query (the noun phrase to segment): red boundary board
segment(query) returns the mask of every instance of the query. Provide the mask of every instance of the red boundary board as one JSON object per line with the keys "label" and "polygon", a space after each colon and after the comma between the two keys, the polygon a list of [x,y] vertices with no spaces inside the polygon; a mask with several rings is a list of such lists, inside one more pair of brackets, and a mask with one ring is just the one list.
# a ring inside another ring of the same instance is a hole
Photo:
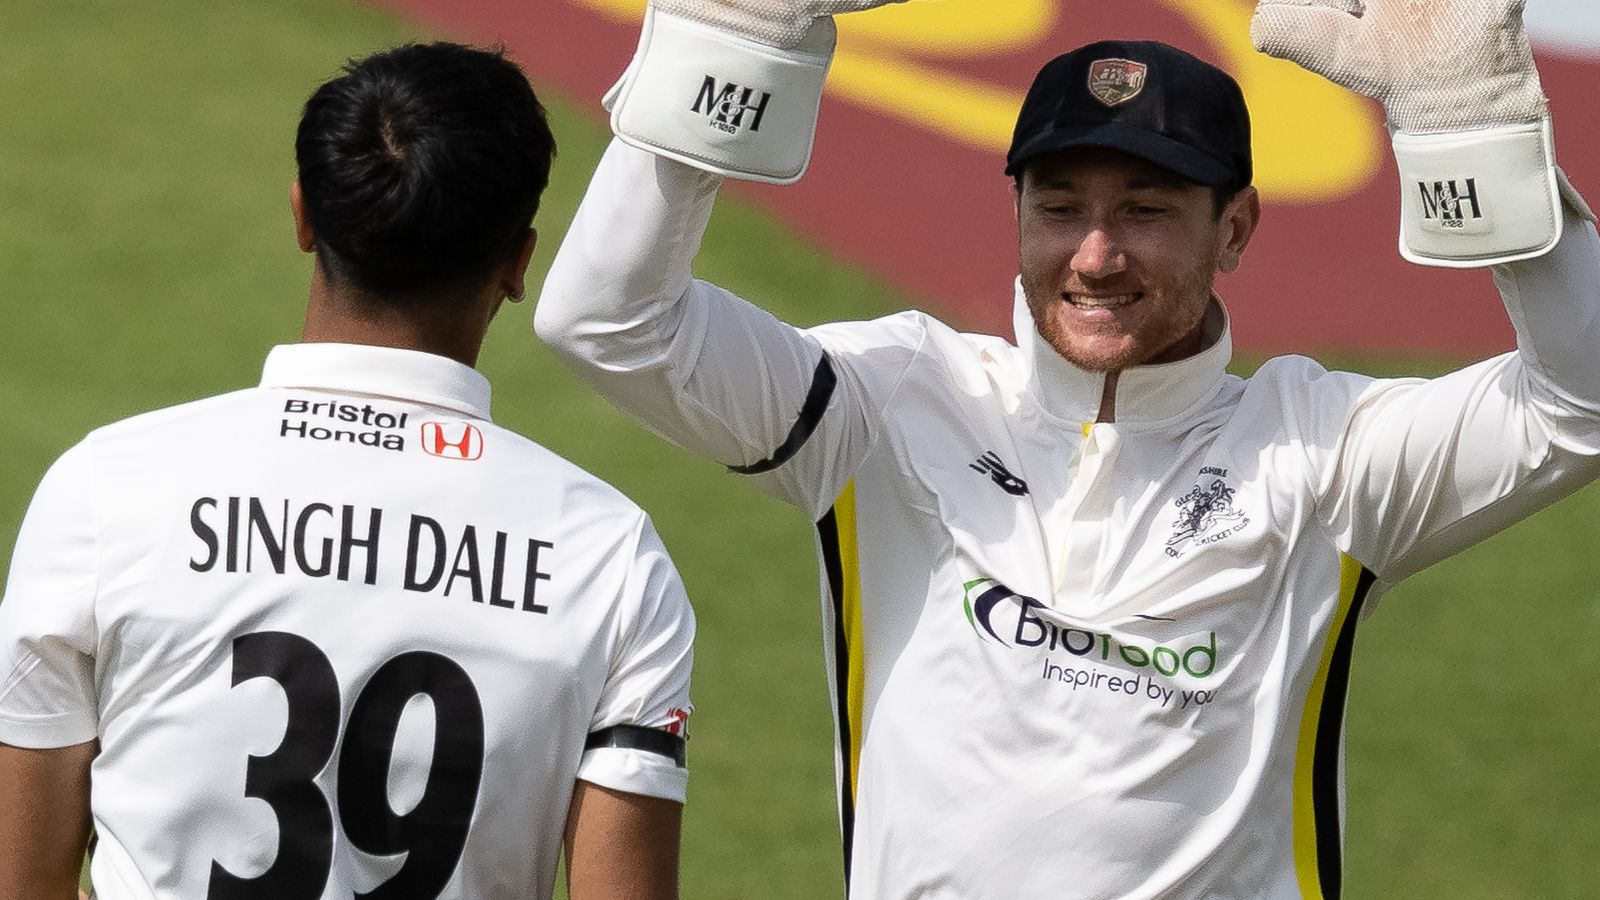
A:
{"label": "red boundary board", "polygon": [[[800,184],[784,188],[737,183],[732,191],[772,211],[837,256],[873,271],[928,301],[959,327],[1008,335],[1016,251],[1014,223],[1001,159],[831,97],[824,107],[811,170]],[[1261,229],[1240,272],[1218,282],[1234,318],[1237,345],[1249,352],[1366,351],[1478,356],[1511,348],[1512,335],[1487,273],[1425,269],[1404,263],[1396,252],[1397,175],[1385,152],[1384,170],[1352,197],[1313,205],[1268,204]],[[444,35],[507,45],[538,85],[553,88],[602,114],[597,100],[624,67],[637,41],[637,27],[601,16],[568,0],[379,0]],[[1157,38],[1204,56],[1215,55],[1189,25],[1151,0],[1119,3],[1074,2],[1050,35],[1023,52],[960,62],[959,72],[1022,89],[1043,62],[1071,46],[1106,37]],[[1600,61],[1541,54],[1539,68],[1554,111],[1563,165],[1578,186],[1600,201],[1600,155],[1585,151],[1600,145],[1600,114],[1589,95],[1600,82]]]}

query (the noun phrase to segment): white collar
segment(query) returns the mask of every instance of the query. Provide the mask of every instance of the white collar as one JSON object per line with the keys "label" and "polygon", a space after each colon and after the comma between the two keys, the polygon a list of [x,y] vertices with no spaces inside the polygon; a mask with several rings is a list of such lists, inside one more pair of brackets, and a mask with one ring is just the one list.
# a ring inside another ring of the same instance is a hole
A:
{"label": "white collar", "polygon": [[[1226,310],[1214,296],[1206,315],[1206,332],[1215,335],[1210,344],[1196,355],[1176,362],[1138,366],[1122,371],[1117,384],[1115,419],[1120,425],[1156,422],[1173,418],[1213,395],[1219,388],[1231,357],[1231,327]],[[1037,404],[1049,415],[1075,426],[1094,422],[1100,409],[1105,374],[1086,371],[1066,361],[1038,335],[1018,278],[1016,285],[1013,320],[1017,343],[1029,365],[1031,392]]]}
{"label": "white collar", "polygon": [[454,360],[421,351],[363,345],[328,343],[306,343],[276,346],[270,351],[263,368],[261,387],[317,389],[410,400],[463,413],[485,420],[490,420],[490,386],[488,380],[475,369]]}

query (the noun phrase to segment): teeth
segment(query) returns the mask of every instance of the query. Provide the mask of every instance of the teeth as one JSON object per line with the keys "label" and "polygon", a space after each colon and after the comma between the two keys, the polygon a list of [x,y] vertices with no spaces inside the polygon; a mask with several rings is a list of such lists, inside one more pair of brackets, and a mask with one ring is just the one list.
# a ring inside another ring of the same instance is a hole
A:
{"label": "teeth", "polygon": [[1082,308],[1115,308],[1131,304],[1139,297],[1134,294],[1129,294],[1100,297],[1090,297],[1082,295],[1071,294],[1066,297],[1072,305]]}

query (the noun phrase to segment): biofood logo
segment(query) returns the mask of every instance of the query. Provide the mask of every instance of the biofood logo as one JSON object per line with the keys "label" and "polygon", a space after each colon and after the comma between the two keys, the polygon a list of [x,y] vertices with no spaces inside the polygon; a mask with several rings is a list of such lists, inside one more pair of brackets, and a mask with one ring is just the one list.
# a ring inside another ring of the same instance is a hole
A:
{"label": "biofood logo", "polygon": [[1033,612],[1045,606],[1040,601],[1017,593],[991,578],[984,577],[965,583],[964,609],[969,623],[981,639],[992,640],[1009,647],[1065,652],[1085,659],[1122,663],[1137,669],[1151,669],[1164,676],[1175,676],[1182,673],[1195,678],[1203,678],[1214,673],[1217,662],[1216,634],[1212,631],[1200,642],[1183,646],[1131,643],[1106,633],[1062,626],[1040,617]]}

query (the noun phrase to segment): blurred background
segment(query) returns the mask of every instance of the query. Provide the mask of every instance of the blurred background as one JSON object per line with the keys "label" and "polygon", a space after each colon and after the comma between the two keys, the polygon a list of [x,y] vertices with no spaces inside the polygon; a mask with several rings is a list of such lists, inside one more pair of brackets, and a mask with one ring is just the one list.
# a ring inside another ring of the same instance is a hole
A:
{"label": "blurred background", "polygon": [[[0,278],[0,553],[7,559],[30,494],[50,461],[94,427],[141,411],[255,383],[267,348],[297,338],[310,262],[296,250],[286,203],[300,103],[346,59],[409,40],[442,37],[508,45],[548,104],[561,150],[542,212],[535,276],[547,266],[608,135],[597,99],[631,54],[642,0],[400,0],[378,5],[335,0],[5,0],[0,6]],[[1431,374],[1511,347],[1510,332],[1485,273],[1443,273],[1404,265],[1395,250],[1396,180],[1377,108],[1248,50],[1245,0],[988,0],[932,0],[845,19],[811,175],[795,188],[731,187],[720,205],[695,269],[801,324],[925,307],[965,327],[1007,333],[1016,240],[1001,161],[1016,107],[1035,68],[1060,50],[1101,36],[1160,37],[1230,68],[1251,97],[1266,221],[1242,271],[1219,284],[1237,324],[1241,375],[1270,353],[1292,351],[1377,374]],[[1600,713],[1593,693],[1600,685],[1600,490],[1589,489],[1393,590],[1359,631],[1348,719],[1347,897],[1591,898],[1600,868]],[[685,898],[825,898],[843,895],[811,525],[795,512],[741,488],[735,478],[644,433],[570,378],[529,332],[529,307],[505,307],[481,361],[495,387],[495,417],[609,479],[649,509],[682,570],[700,615],[691,791],[683,842]],[[1565,166],[1581,189],[1600,200],[1599,11],[1591,0],[1530,0],[1529,16]]]}

